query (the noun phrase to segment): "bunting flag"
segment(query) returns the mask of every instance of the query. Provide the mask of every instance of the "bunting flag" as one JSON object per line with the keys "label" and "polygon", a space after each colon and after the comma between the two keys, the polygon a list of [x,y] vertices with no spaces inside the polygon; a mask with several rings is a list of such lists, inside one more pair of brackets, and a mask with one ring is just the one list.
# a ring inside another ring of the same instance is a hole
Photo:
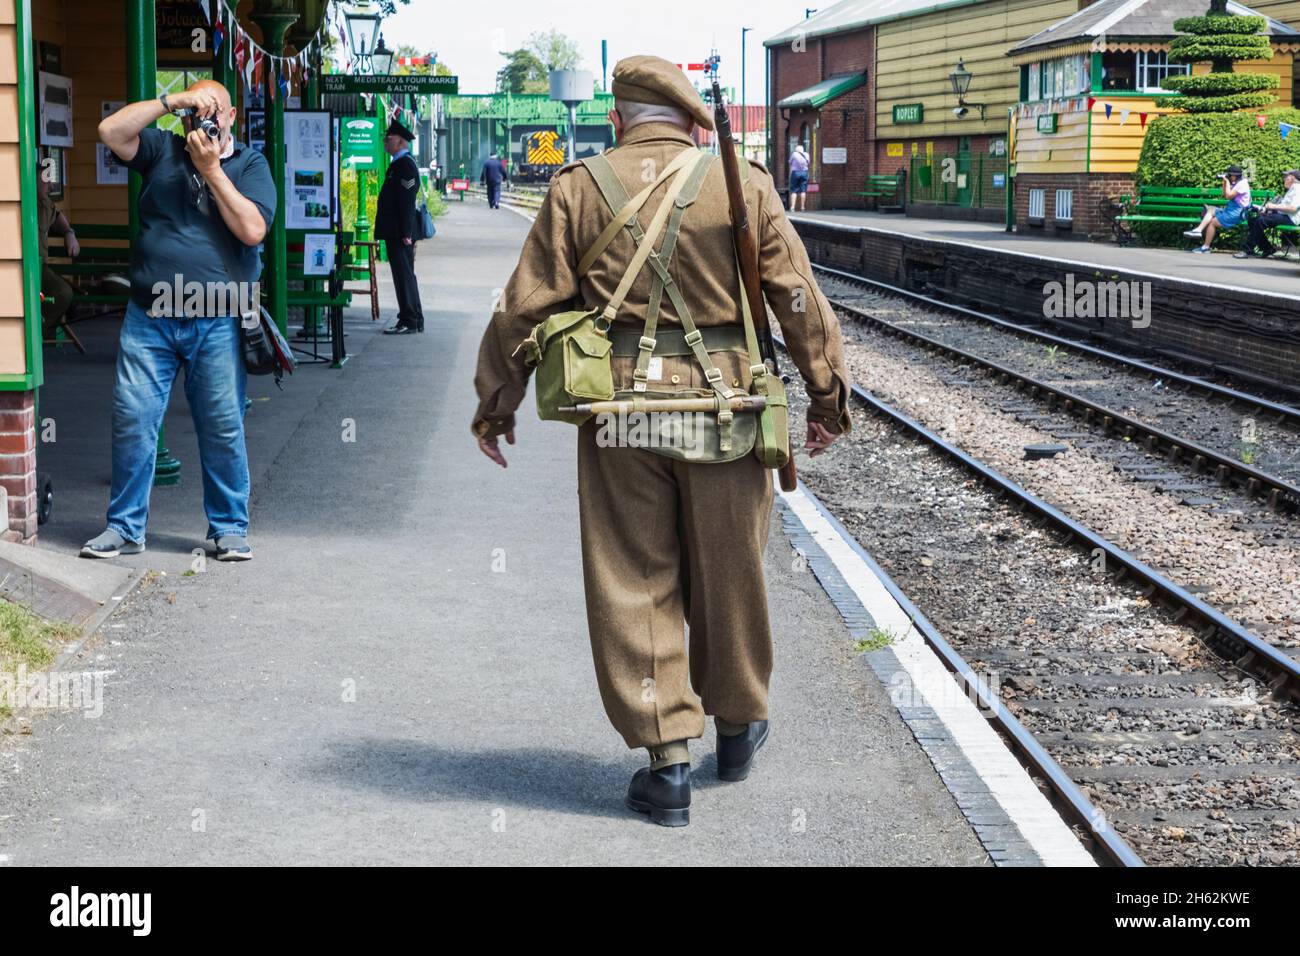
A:
{"label": "bunting flag", "polygon": [[225,30],[219,16],[213,30],[213,35],[214,55],[219,55],[225,36]]}
{"label": "bunting flag", "polygon": [[1087,97],[1087,106],[1086,108],[1088,112],[1091,112],[1096,101],[1096,99],[1092,97]]}
{"label": "bunting flag", "polygon": [[1285,140],[1289,134],[1295,127],[1291,124],[1279,122],[1279,131],[1281,138]]}
{"label": "bunting flag", "polygon": [[245,63],[246,53],[245,38],[242,31],[237,33],[233,45],[233,53],[235,60],[237,72],[242,76],[245,71]]}
{"label": "bunting flag", "polygon": [[208,23],[212,23],[211,0],[199,0],[204,12],[205,19]]}
{"label": "bunting flag", "polygon": [[1148,118],[1148,114],[1145,112],[1140,112],[1139,115],[1142,128],[1145,128]]}
{"label": "bunting flag", "polygon": [[1256,118],[1257,126],[1261,129],[1265,127],[1267,120],[1266,115],[1262,114],[1256,114]]}
{"label": "bunting flag", "polygon": [[1122,109],[1120,113],[1120,126],[1124,125],[1127,121],[1131,113],[1130,109]]}
{"label": "bunting flag", "polygon": [[1108,120],[1111,118],[1113,107],[1111,103],[1108,102],[1104,104],[1105,116]]}

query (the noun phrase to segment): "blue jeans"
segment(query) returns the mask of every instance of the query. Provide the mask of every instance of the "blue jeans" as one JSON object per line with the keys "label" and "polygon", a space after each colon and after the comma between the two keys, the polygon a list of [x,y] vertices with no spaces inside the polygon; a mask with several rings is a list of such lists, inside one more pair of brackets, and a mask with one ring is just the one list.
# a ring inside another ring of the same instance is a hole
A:
{"label": "blue jeans", "polygon": [[113,401],[112,438],[112,484],[106,524],[131,542],[144,542],[159,431],[179,369],[185,370],[185,390],[197,434],[209,538],[247,534],[250,485],[243,421],[246,379],[237,317],[187,318],[152,317],[134,302],[128,307],[121,330]]}

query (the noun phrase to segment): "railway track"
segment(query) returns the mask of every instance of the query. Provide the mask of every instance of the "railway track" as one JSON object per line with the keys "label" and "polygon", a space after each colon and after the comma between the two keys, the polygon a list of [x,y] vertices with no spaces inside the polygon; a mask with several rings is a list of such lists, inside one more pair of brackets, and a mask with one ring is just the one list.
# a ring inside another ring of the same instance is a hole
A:
{"label": "railway track", "polygon": [[[1300,665],[1124,550],[856,385],[853,398],[875,421],[873,434],[848,438],[839,454],[801,462],[804,480],[910,596],[922,634],[970,693],[993,686],[998,700],[988,702],[990,718],[1099,859],[1118,865],[1252,862],[1282,864],[1300,863]],[[798,382],[790,389],[796,405],[804,400]]]}
{"label": "railway track", "polygon": [[[828,294],[834,306],[848,317],[969,368],[979,369],[1051,411],[1060,411],[1079,419],[1096,435],[1137,445],[1167,460],[1172,469],[1212,479],[1288,515],[1300,514],[1300,409],[1285,404],[951,304],[818,265],[816,269],[832,280]],[[890,321],[874,309],[847,301],[851,289],[876,288],[953,317],[947,320],[931,318]],[[1261,420],[1277,431],[1262,454],[1259,442],[1239,440],[1243,428],[1258,436]],[[1042,352],[1033,356],[1021,342],[1042,343]],[[1066,372],[1063,359],[1083,368]],[[1195,490],[1168,481],[1178,491]],[[1071,379],[1083,381],[1084,388],[1072,387]],[[1120,409],[1115,395],[1129,406]],[[1061,437],[1085,437],[1075,432]]]}

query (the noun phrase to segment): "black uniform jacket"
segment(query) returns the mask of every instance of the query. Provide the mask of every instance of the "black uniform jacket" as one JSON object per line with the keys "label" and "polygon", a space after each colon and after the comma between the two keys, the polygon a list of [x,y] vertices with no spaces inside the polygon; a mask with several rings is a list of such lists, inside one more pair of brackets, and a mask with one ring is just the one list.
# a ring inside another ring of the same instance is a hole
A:
{"label": "black uniform jacket", "polygon": [[391,163],[387,171],[378,199],[374,228],[375,239],[399,241],[409,238],[414,240],[420,236],[415,202],[419,191],[420,177],[418,166],[411,155],[407,154]]}

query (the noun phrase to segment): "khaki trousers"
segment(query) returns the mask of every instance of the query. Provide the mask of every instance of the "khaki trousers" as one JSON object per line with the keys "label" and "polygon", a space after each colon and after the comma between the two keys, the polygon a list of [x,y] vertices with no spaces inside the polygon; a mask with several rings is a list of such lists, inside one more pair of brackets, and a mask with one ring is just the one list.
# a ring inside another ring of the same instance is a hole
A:
{"label": "khaki trousers", "polygon": [[[587,617],[598,685],[608,717],[630,748],[653,747],[703,735],[705,714],[736,724],[767,719],[767,697],[773,655],[762,563],[769,530],[773,491],[771,475],[752,454],[727,464],[689,464],[637,448],[598,447],[594,419],[579,427],[578,479]],[[683,625],[689,623],[689,655]]]}

